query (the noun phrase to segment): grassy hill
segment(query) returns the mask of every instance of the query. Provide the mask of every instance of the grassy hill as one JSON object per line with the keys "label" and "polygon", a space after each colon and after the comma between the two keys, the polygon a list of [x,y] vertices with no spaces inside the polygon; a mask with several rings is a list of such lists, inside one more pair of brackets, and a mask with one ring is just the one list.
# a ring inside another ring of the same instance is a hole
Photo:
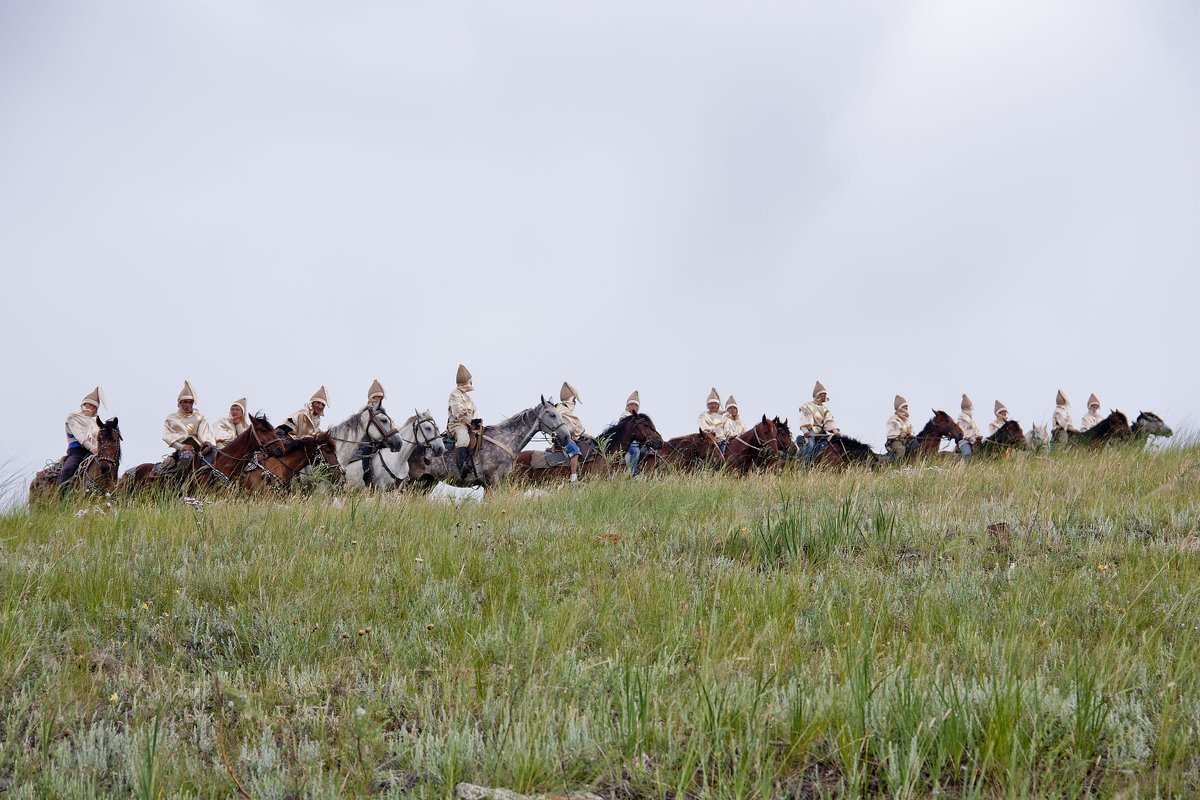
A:
{"label": "grassy hill", "polygon": [[197,510],[176,502],[119,507],[76,516],[74,508],[0,516],[0,789],[18,797],[224,797],[447,796],[461,780],[530,793],[586,789],[611,797],[928,796],[1196,796],[1200,786],[1200,447],[1152,453],[1125,450],[876,473],[795,473],[738,479],[709,475],[600,482],[529,499],[520,488],[502,488],[478,506],[444,507],[410,495],[290,498],[277,502],[216,501]]}

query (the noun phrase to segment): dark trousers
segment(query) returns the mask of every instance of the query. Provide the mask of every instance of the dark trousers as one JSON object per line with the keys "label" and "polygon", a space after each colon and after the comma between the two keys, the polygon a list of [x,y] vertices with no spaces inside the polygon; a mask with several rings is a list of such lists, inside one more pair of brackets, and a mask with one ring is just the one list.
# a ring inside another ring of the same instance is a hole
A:
{"label": "dark trousers", "polygon": [[58,479],[58,485],[61,486],[71,480],[80,465],[87,456],[91,455],[90,451],[81,446],[68,448],[67,454],[64,461]]}

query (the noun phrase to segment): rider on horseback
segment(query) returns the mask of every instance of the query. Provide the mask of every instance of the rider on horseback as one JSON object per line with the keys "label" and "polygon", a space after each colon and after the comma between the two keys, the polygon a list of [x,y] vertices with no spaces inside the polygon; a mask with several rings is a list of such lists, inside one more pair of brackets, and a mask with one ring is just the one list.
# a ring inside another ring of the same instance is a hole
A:
{"label": "rider on horseback", "polygon": [[474,390],[471,374],[464,365],[460,364],[456,374],[456,388],[450,395],[448,401],[448,413],[447,434],[453,437],[455,446],[455,462],[460,472],[462,479],[466,480],[471,463],[469,450],[471,442],[470,432],[472,427],[477,427],[482,431],[482,421],[476,417],[477,410],[468,393]]}
{"label": "rider on horseback", "polygon": [[724,414],[725,418],[724,426],[725,430],[724,437],[727,440],[741,435],[747,430],[744,422],[740,417],[740,412],[735,397],[730,395],[726,401]]}
{"label": "rider on horseback", "polygon": [[326,388],[322,385],[312,396],[305,406],[291,415],[275,429],[281,435],[288,435],[296,439],[312,436],[320,432],[320,422],[328,402]]}
{"label": "rider on horseback", "polygon": [[1097,424],[1103,419],[1099,414],[1100,402],[1094,393],[1089,396],[1088,403],[1088,412],[1082,417],[1081,424],[1079,428],[1079,432],[1085,432],[1089,430]]}
{"label": "rider on horseback", "polygon": [[65,485],[74,475],[83,461],[96,452],[98,445],[99,426],[96,417],[100,401],[100,389],[98,386],[82,399],[80,411],[69,414],[65,423],[67,443],[67,453],[62,463],[57,482],[58,486],[65,490]]}
{"label": "rider on horseback", "polygon": [[219,420],[213,428],[215,445],[222,448],[235,438],[245,432],[249,427],[246,417],[246,408],[247,402],[246,397],[233,401],[230,407],[228,416]]}
{"label": "rider on horseback", "polygon": [[194,408],[194,391],[186,379],[177,399],[178,410],[167,416],[164,422],[163,433],[163,440],[173,451],[161,466],[166,469],[182,466],[193,458],[196,449],[214,445],[215,441],[208,422],[204,416]]}
{"label": "rider on horseback", "polygon": [[981,441],[982,436],[973,420],[973,403],[967,395],[963,394],[960,408],[961,412],[956,422],[962,430],[964,437],[959,443],[959,451],[965,457],[969,457],[973,451],[973,447]]}
{"label": "rider on horseback", "polygon": [[[636,441],[631,441],[626,456],[626,460],[630,470],[631,476],[636,476],[638,471],[638,466],[640,459],[640,444]],[[627,398],[625,408],[618,419],[621,420],[640,412],[640,396],[638,390],[634,390]]]}
{"label": "rider on horseback", "polygon": [[569,382],[564,381],[560,390],[560,399],[556,407],[563,421],[567,424],[570,438],[564,450],[570,461],[570,481],[575,483],[578,479],[578,468],[581,452],[578,442],[587,436],[584,425],[574,411],[576,403],[580,401],[577,391]]}
{"label": "rider on horseback", "polygon": [[724,453],[724,445],[727,439],[726,428],[727,417],[721,412],[720,396],[714,386],[708,395],[706,411],[702,412],[697,419],[698,429],[702,432],[713,434]]}
{"label": "rider on horseback", "polygon": [[1055,442],[1066,443],[1070,432],[1078,432],[1073,423],[1069,409],[1069,402],[1063,391],[1059,389],[1056,396],[1056,406],[1052,420],[1052,437]]}
{"label": "rider on horseback", "polygon": [[805,403],[800,408],[801,419],[800,426],[804,439],[803,448],[803,460],[807,464],[829,445],[830,437],[840,432],[832,413],[826,405],[828,401],[828,394],[821,382],[816,381],[813,391],[813,400]]}
{"label": "rider on horseback", "polygon": [[989,436],[993,435],[1009,421],[1009,412],[1005,405],[1000,401],[996,399],[994,406],[995,419],[989,424]]}
{"label": "rider on horseback", "polygon": [[886,441],[885,448],[894,460],[899,460],[906,455],[914,435],[912,423],[909,418],[909,405],[906,399],[897,394],[894,399],[894,412],[886,422]]}

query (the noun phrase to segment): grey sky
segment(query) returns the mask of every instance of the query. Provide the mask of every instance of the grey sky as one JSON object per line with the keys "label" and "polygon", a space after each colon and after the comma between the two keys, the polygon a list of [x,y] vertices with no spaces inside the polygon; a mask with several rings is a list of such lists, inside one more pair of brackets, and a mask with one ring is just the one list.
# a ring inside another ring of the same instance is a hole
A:
{"label": "grey sky", "polygon": [[7,3],[0,6],[0,256],[4,271],[0,463],[22,472],[64,451],[63,418],[99,382],[125,431],[127,464],[160,457],[160,427],[185,376],[196,386],[199,408],[213,421],[240,395],[279,420],[325,383],[335,421],[359,408],[372,377],[384,381],[392,411],[430,408],[441,419],[459,360],[474,371],[478,406],[489,421],[522,409],[569,378],[580,388],[582,418],[593,432],[613,419],[634,387],[665,435],[692,432],[710,385],[738,397],[745,415],[795,416],[817,377],[828,386],[843,430],[879,445],[894,392],[908,396],[919,424],[933,405],[956,414],[960,392],[970,392],[985,423],[998,396],[1023,423],[1048,420],[1059,385],[1071,396],[1077,420],[1091,390],[1109,407],[1156,410],[1178,428],[1200,413],[1194,346],[1200,240],[1200,14],[1187,2],[685,3]]}

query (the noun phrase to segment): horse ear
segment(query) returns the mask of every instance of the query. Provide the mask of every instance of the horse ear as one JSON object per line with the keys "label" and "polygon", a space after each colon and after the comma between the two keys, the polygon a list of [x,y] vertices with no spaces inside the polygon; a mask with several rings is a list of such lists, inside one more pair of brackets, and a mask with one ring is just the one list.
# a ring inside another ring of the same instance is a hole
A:
{"label": "horse ear", "polygon": [[768,422],[764,412],[764,414],[762,416],[762,423],[764,423],[764,424]]}
{"label": "horse ear", "polygon": [[546,400],[543,394],[540,398],[541,400],[541,404],[545,405],[546,404]]}

